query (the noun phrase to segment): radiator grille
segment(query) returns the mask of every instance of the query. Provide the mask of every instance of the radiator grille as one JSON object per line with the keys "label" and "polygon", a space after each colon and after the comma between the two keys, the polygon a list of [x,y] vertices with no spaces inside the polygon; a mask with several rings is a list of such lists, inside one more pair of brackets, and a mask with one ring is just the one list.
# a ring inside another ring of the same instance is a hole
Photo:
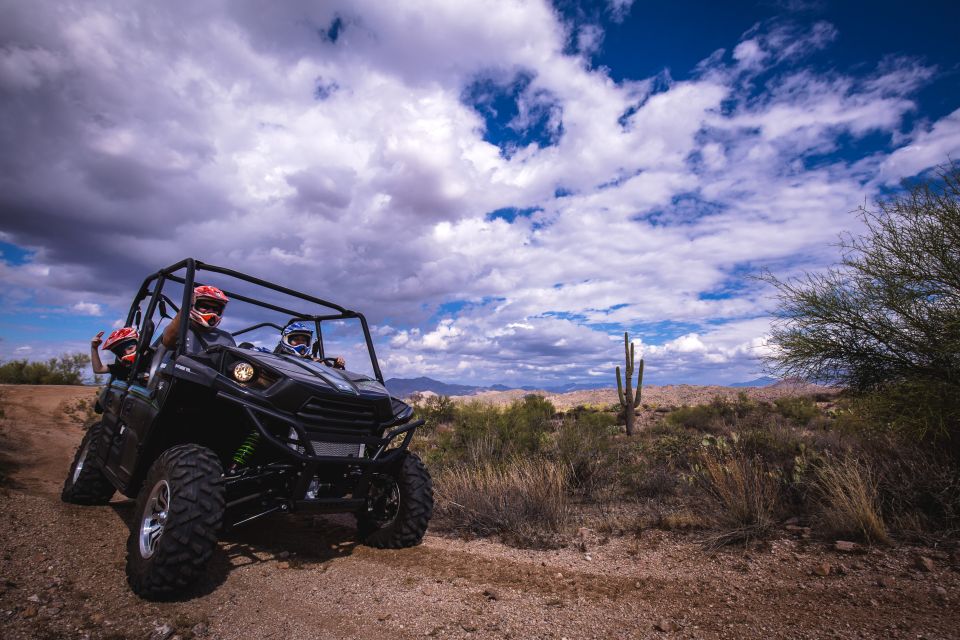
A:
{"label": "radiator grille", "polygon": [[311,445],[315,455],[321,456],[344,457],[361,457],[364,450],[364,444],[333,442],[328,442],[313,440]]}
{"label": "radiator grille", "polygon": [[368,429],[377,424],[375,407],[372,403],[354,401],[336,398],[318,398],[314,397],[307,401],[297,413],[298,417],[312,426],[337,428],[350,427]]}

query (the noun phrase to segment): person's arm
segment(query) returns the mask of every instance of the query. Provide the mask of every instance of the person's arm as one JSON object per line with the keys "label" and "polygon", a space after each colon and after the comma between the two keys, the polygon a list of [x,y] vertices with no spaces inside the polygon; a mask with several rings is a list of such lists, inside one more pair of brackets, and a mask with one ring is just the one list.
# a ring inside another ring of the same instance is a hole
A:
{"label": "person's arm", "polygon": [[108,369],[101,361],[98,349],[99,346],[102,342],[103,331],[100,331],[91,341],[91,361],[92,369],[95,374],[99,374],[108,373]]}
{"label": "person's arm", "polygon": [[172,350],[177,346],[179,336],[179,331],[181,312],[178,312],[164,330],[162,334],[161,341],[165,348]]}

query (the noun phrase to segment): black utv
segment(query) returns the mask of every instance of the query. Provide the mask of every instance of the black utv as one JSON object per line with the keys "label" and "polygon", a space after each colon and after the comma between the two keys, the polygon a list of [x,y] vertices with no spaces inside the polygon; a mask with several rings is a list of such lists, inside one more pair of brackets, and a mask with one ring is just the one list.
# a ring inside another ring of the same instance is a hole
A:
{"label": "black utv", "polygon": [[[137,353],[127,380],[111,379],[100,394],[96,408],[103,416],[85,434],[63,487],[62,500],[78,504],[107,504],[116,491],[136,500],[127,551],[127,576],[132,589],[144,598],[174,597],[199,576],[213,553],[220,532],[281,511],[348,512],[356,515],[361,541],[375,547],[401,548],[420,543],[434,509],[431,479],[421,460],[407,449],[414,432],[424,421],[414,420],[411,407],[387,393],[365,317],[328,301],[228,269],[187,259],[147,277],[131,305],[126,324],[139,330]],[[220,287],[232,302],[225,315],[242,319],[247,309],[274,318],[233,330],[200,331],[190,320],[194,287],[209,284],[208,277],[232,283],[229,288]],[[246,341],[237,346],[235,337],[258,332],[274,339],[293,322],[305,323],[317,332],[309,358],[275,353]],[[357,328],[350,359],[367,373],[337,369],[323,342],[348,324]],[[158,336],[161,323],[179,321],[177,347],[166,350]]]}

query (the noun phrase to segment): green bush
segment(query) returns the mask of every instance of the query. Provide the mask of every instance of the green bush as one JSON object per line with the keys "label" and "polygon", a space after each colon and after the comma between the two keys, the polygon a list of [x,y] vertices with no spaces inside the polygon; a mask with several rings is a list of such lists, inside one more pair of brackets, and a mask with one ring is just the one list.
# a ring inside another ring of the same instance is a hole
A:
{"label": "green bush", "polygon": [[418,418],[426,420],[425,428],[432,429],[441,424],[446,424],[453,421],[455,414],[455,405],[452,399],[448,396],[431,396],[423,400],[417,404],[415,412]]}
{"label": "green bush", "polygon": [[960,265],[957,249],[960,232],[960,163],[952,161],[934,175],[878,203],[875,209],[860,208],[865,235],[841,238],[842,261],[837,267],[784,282],[769,274],[763,278],[778,290],[777,322],[772,326],[768,364],[781,376],[836,383],[867,396],[868,423],[879,419],[882,427],[928,442],[949,440],[955,454],[960,454],[960,341]]}
{"label": "green bush", "polygon": [[601,490],[609,488],[616,483],[617,461],[612,455],[614,449],[611,438],[618,430],[612,417],[608,414],[582,414],[565,416],[557,430],[555,443],[557,458],[570,469],[570,481],[573,488],[581,490],[588,497],[597,495]]}
{"label": "green bush", "polygon": [[784,417],[802,426],[808,425],[820,412],[812,398],[808,397],[788,397],[775,398],[774,402],[777,412]]}
{"label": "green bush", "polygon": [[52,358],[45,362],[39,361],[15,360],[0,364],[0,384],[63,385],[75,385],[82,384],[83,378],[83,370],[90,365],[90,357],[85,354],[72,354]]}
{"label": "green bush", "polygon": [[756,409],[757,405],[744,392],[740,392],[734,401],[716,395],[708,404],[680,407],[667,415],[667,422],[673,425],[682,426],[699,431],[716,434],[723,432]]}
{"label": "green bush", "polygon": [[678,429],[671,433],[666,433],[655,438],[644,446],[644,450],[654,462],[679,469],[687,469],[701,446],[702,436],[685,430]]}
{"label": "green bush", "polygon": [[428,461],[441,466],[460,463],[482,464],[490,460],[504,460],[516,456],[534,456],[552,447],[555,407],[541,396],[529,395],[502,408],[479,401],[455,403],[448,409],[438,404],[433,408],[441,408],[451,416],[443,422],[444,427],[435,433],[427,431],[418,443],[418,450],[424,451]]}

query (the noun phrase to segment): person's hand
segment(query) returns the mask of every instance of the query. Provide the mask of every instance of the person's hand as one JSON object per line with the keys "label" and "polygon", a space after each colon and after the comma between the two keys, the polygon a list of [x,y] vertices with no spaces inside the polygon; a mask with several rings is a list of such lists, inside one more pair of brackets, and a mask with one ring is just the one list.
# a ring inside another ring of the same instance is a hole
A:
{"label": "person's hand", "polygon": [[91,348],[97,348],[102,342],[102,337],[105,331],[101,331],[91,339]]}
{"label": "person's hand", "polygon": [[338,356],[335,361],[334,367],[338,369],[345,369],[345,360],[342,356]]}

